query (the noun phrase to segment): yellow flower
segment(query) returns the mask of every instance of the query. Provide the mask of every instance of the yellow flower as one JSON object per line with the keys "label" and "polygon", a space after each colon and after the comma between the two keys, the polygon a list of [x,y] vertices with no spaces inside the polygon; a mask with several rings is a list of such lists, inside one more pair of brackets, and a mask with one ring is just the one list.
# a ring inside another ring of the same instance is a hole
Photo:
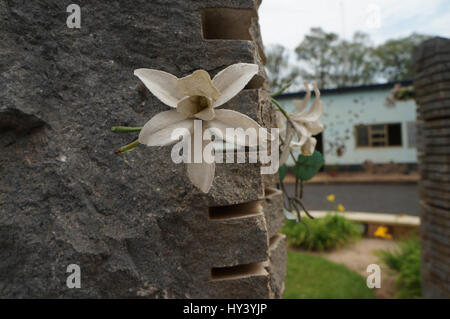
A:
{"label": "yellow flower", "polygon": [[384,226],[379,226],[375,232],[374,235],[376,237],[384,238],[388,239],[392,239],[392,235],[388,233],[388,228]]}
{"label": "yellow flower", "polygon": [[327,196],[326,199],[330,202],[334,202],[335,200],[335,195],[333,194],[331,194]]}
{"label": "yellow flower", "polygon": [[337,207],[337,210],[341,212],[345,211],[345,207],[341,204],[340,203]]}

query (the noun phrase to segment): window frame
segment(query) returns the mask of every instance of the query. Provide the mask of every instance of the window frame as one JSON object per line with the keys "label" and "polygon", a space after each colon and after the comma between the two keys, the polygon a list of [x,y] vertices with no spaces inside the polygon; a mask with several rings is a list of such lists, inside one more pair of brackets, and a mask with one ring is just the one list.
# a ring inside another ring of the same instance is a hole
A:
{"label": "window frame", "polygon": [[[406,123],[406,130],[407,144],[407,148],[412,149],[416,149],[417,147],[417,121],[409,121],[407,122]],[[413,124],[415,128],[413,129],[415,130],[414,145],[411,145],[410,140],[410,124]]]}
{"label": "window frame", "polygon": [[[403,148],[405,143],[402,135],[400,140],[402,141],[401,145],[387,145],[389,140],[388,130],[388,126],[396,124],[396,125],[400,125],[400,132],[403,136],[403,127],[402,122],[387,122],[389,123],[384,123],[362,124],[354,125],[354,137],[355,149],[376,149]],[[383,130],[384,138],[374,138],[378,141],[384,140],[385,144],[384,146],[372,146],[373,140],[372,134],[377,134],[372,132],[372,126],[382,125],[384,126]],[[368,144],[370,145],[364,146],[358,146],[358,130],[357,128],[362,126],[367,127],[368,131]]]}

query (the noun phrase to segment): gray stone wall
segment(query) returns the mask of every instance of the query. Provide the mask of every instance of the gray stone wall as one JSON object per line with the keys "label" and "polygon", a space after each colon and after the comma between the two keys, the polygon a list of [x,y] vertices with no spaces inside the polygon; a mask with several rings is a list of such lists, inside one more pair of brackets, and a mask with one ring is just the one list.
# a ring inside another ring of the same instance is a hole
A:
{"label": "gray stone wall", "polygon": [[[81,29],[69,29],[66,25],[68,3],[58,0],[38,0],[34,1],[0,0],[0,190],[0,297],[93,298],[124,297],[167,298],[259,298],[282,297],[286,262],[285,237],[276,233],[283,223],[280,193],[273,188],[277,176],[261,176],[259,164],[218,164],[214,184],[209,194],[203,194],[192,186],[185,174],[185,165],[175,165],[170,159],[170,147],[142,147],[120,156],[114,154],[115,149],[134,140],[138,134],[113,134],[109,127],[117,125],[141,126],[154,115],[168,108],[141,87],[132,70],[142,67],[160,69],[181,77],[199,69],[206,69],[212,76],[227,66],[239,62],[260,64],[260,72],[241,93],[223,107],[244,112],[265,127],[273,127],[273,114],[263,67],[264,57],[259,31],[257,11],[259,0],[199,0],[193,1],[159,0],[81,1]],[[66,288],[66,266],[77,263],[81,268],[81,289]]]}
{"label": "gray stone wall", "polygon": [[420,208],[422,252],[422,286],[423,296],[427,298],[450,298],[450,292],[450,154],[450,39],[434,38],[423,43],[414,50],[414,62],[415,74],[414,83],[418,108],[418,135],[419,169],[421,173],[420,188]]}

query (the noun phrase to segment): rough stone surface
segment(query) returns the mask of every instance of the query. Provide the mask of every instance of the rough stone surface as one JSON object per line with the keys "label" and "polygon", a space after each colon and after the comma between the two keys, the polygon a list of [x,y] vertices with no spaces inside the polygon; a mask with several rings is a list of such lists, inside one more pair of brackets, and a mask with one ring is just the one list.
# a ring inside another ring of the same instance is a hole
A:
{"label": "rough stone surface", "polygon": [[[260,200],[273,177],[261,177],[259,164],[218,164],[212,191],[206,196],[189,184],[183,164],[177,165],[170,160],[170,147],[144,147],[120,156],[114,154],[115,149],[134,140],[138,134],[113,134],[109,127],[117,125],[141,126],[154,115],[169,108],[143,89],[132,70],[143,67],[160,69],[181,77],[201,68],[214,74],[231,64],[242,62],[259,64],[261,71],[244,91],[223,107],[240,110],[266,126],[273,124],[273,115],[268,97],[256,11],[259,1],[245,0],[200,0],[196,1],[158,0],[83,1],[81,5],[81,29],[69,29],[66,25],[66,2],[57,0],[38,0],[34,1],[0,0],[0,164],[0,297],[92,298],[125,297],[159,298],[264,297],[281,296],[285,259],[270,268],[277,280],[275,286],[269,272],[250,266],[250,273],[236,271],[236,279],[211,280],[211,272],[213,267],[231,267],[239,264],[270,263],[268,225],[263,214],[210,220],[210,206],[237,205]],[[204,39],[202,34],[202,8],[226,8],[255,10],[251,23],[251,39]],[[66,268],[70,263],[81,266],[81,289],[68,289]]]}
{"label": "rough stone surface", "polygon": [[269,261],[270,261],[268,269],[270,276],[270,282],[272,297],[276,298],[280,298],[284,295],[285,282],[287,257],[286,246],[286,236],[281,234],[277,234],[271,238],[270,242],[269,251]]}
{"label": "rough stone surface", "polygon": [[415,75],[414,83],[417,96],[419,125],[418,132],[419,169],[421,174],[420,187],[420,204],[422,255],[422,293],[425,298],[450,298],[450,167],[449,162],[450,146],[449,122],[450,112],[450,88],[449,84],[450,56],[450,39],[435,38],[424,42],[416,48],[413,57],[414,61]]}

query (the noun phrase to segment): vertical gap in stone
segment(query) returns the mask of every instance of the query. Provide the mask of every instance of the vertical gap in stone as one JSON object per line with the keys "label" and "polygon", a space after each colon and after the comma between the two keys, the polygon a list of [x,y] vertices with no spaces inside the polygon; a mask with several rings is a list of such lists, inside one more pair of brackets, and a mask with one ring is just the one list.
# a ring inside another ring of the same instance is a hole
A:
{"label": "vertical gap in stone", "polygon": [[262,206],[259,201],[251,202],[233,205],[219,206],[213,207],[209,207],[209,216],[210,220],[222,220],[238,218],[245,218],[253,216],[262,215]]}
{"label": "vertical gap in stone", "polygon": [[246,264],[229,267],[211,268],[211,281],[226,280],[244,278],[249,276],[266,275],[267,273],[265,269],[266,262],[255,262],[257,263]]}

